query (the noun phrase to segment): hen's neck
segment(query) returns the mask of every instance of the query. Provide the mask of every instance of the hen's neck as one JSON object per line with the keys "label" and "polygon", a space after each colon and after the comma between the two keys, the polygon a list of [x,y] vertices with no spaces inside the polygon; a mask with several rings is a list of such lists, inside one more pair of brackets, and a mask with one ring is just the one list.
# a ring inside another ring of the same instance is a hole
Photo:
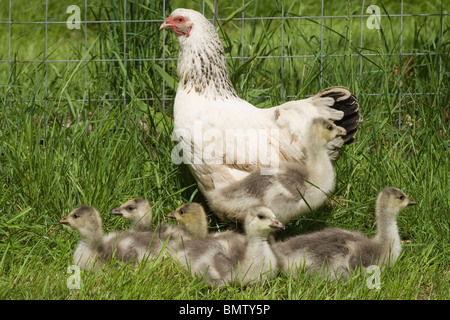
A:
{"label": "hen's neck", "polygon": [[223,46],[215,29],[211,30],[205,30],[189,37],[179,37],[180,47],[178,62],[179,90],[183,90],[187,93],[194,91],[198,94],[212,99],[224,99],[239,98],[231,82],[229,75]]}

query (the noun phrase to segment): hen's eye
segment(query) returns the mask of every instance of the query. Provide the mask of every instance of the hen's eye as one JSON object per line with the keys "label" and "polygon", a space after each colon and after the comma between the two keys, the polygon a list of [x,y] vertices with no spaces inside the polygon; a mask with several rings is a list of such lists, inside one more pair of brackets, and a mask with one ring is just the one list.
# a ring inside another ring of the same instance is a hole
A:
{"label": "hen's eye", "polygon": [[78,214],[74,214],[73,216],[75,219],[79,218],[79,215]]}
{"label": "hen's eye", "polygon": [[182,211],[181,209],[179,212],[180,215],[183,215],[184,213],[183,209]]}
{"label": "hen's eye", "polygon": [[177,22],[181,23],[182,21],[183,23],[183,18],[179,17],[181,18],[177,18]]}
{"label": "hen's eye", "polygon": [[133,206],[129,206],[128,205],[127,210],[132,211],[130,210],[134,210],[134,207]]}

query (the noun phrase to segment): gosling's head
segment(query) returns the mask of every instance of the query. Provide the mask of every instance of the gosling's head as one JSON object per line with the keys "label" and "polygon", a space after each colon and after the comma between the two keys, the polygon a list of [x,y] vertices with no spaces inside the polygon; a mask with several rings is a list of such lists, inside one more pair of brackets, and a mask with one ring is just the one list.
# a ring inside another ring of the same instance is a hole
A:
{"label": "gosling's head", "polygon": [[75,209],[66,216],[59,221],[61,224],[65,224],[77,230],[82,236],[86,238],[90,238],[102,230],[102,222],[100,214],[94,207],[84,205]]}
{"label": "gosling's head", "polygon": [[168,214],[168,217],[173,218],[180,224],[185,227],[189,234],[195,238],[201,238],[207,235],[207,219],[206,214],[202,205],[198,203],[190,202],[191,203],[186,203],[179,207],[174,211]]}
{"label": "gosling's head", "polygon": [[331,121],[325,118],[319,117],[321,118],[316,118],[312,120],[311,129],[313,136],[321,142],[321,144],[326,145],[330,141],[340,136],[344,136],[347,134],[345,129],[341,127],[337,126]]}
{"label": "gosling's head", "polygon": [[262,206],[257,206],[259,207],[254,207],[249,210],[245,220],[245,228],[247,235],[254,236],[259,236],[265,238],[269,236],[270,232],[281,229],[286,229],[283,223],[276,219],[276,217],[272,210],[266,207]]}
{"label": "gosling's head", "polygon": [[148,200],[137,198],[129,200],[120,206],[114,209],[109,213],[112,215],[116,215],[121,216],[130,221],[132,225],[139,228],[140,227],[149,229],[151,225],[152,215],[152,211]]}
{"label": "gosling's head", "polygon": [[397,188],[393,187],[389,187],[382,190],[379,194],[376,203],[377,213],[377,217],[389,217],[396,218],[399,213],[404,209],[409,206],[415,205],[418,203],[408,196],[401,190]]}

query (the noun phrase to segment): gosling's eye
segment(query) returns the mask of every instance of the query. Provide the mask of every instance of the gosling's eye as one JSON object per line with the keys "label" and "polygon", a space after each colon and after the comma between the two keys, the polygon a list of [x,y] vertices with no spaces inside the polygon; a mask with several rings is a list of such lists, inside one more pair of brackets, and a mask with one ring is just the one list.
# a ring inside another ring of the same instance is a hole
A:
{"label": "gosling's eye", "polygon": [[404,198],[403,194],[402,196],[401,194],[398,198],[401,200],[405,199]]}
{"label": "gosling's eye", "polygon": [[134,210],[135,208],[132,206],[128,206],[126,209],[130,211]]}
{"label": "gosling's eye", "polygon": [[257,215],[258,219],[262,220],[264,217],[262,214],[259,214]]}
{"label": "gosling's eye", "polygon": [[183,209],[182,211],[181,209],[179,212],[180,215],[183,215],[184,213]]}
{"label": "gosling's eye", "polygon": [[78,214],[74,214],[73,216],[75,219],[79,218],[79,215]]}
{"label": "gosling's eye", "polygon": [[333,128],[330,124],[327,128],[327,129],[331,131]]}

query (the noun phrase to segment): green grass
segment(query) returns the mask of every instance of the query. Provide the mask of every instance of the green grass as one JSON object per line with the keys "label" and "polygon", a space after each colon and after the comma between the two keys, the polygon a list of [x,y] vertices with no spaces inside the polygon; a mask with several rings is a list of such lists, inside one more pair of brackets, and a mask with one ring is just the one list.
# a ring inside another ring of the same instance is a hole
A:
{"label": "green grass", "polygon": [[[349,18],[324,19],[324,47],[320,50],[321,18],[245,21],[244,59],[228,60],[234,86],[244,98],[259,107],[268,107],[293,98],[310,95],[327,86],[346,85],[358,96],[364,119],[355,143],[346,148],[336,165],[337,187],[333,197],[319,210],[289,224],[284,236],[320,229],[329,226],[360,230],[369,236],[375,233],[374,204],[377,192],[389,185],[401,188],[420,204],[401,212],[399,224],[404,250],[397,265],[381,273],[381,290],[368,289],[364,274],[357,274],[346,282],[326,282],[316,276],[294,280],[284,274],[264,284],[244,287],[209,288],[203,281],[191,278],[173,263],[154,263],[146,270],[105,270],[97,274],[81,271],[81,290],[69,290],[66,284],[73,251],[79,238],[77,233],[58,224],[59,219],[80,204],[96,206],[102,214],[106,231],[128,228],[124,221],[110,217],[106,212],[131,197],[146,197],[153,203],[156,223],[167,222],[166,214],[185,201],[203,199],[186,167],[174,165],[170,160],[171,148],[173,82],[169,79],[176,79],[176,61],[166,61],[163,75],[161,61],[97,62],[89,60],[123,58],[123,24],[88,24],[86,49],[84,41],[84,25],[80,31],[68,31],[64,25],[48,25],[48,59],[88,59],[85,79],[84,62],[45,63],[43,39],[45,28],[39,25],[12,25],[12,60],[40,60],[34,63],[0,62],[0,157],[0,299],[330,299],[449,299],[450,214],[449,183],[450,163],[449,108],[449,67],[448,16],[444,16],[441,32],[441,17],[405,16],[401,49],[403,53],[425,53],[414,57],[412,70],[394,74],[395,66],[406,71],[409,55],[399,58],[400,42],[400,17],[382,17],[382,31],[366,29],[364,20],[362,49],[360,45],[361,19],[348,17],[362,13],[360,1],[326,2],[325,15],[343,15]],[[159,23],[127,23],[127,58],[162,58],[162,32],[158,31]],[[220,21],[220,34],[228,56],[241,57],[241,21]],[[162,19],[162,3],[128,0],[127,20]],[[88,20],[122,19],[122,3],[89,0]],[[20,7],[21,1],[14,1],[13,21],[43,21],[45,14],[41,0]],[[284,17],[321,15],[320,1],[284,1]],[[281,16],[281,1],[257,1],[246,8],[245,17]],[[404,0],[404,13],[440,13],[442,2],[436,0],[422,5]],[[48,16],[51,21],[66,21],[66,7],[78,1],[50,2]],[[221,1],[219,18],[240,17],[241,1]],[[178,46],[173,35],[166,32],[165,58],[177,57]],[[165,14],[181,5],[201,11],[203,1],[170,1]],[[399,14],[398,3],[377,2],[383,14]],[[0,21],[8,21],[8,1],[0,4]],[[8,44],[8,24],[0,24],[0,41]],[[276,55],[307,55],[311,58],[256,58]],[[8,46],[0,47],[0,59],[8,60]],[[360,75],[360,52],[375,54],[364,58]],[[206,1],[206,14],[211,18],[210,1]],[[149,130],[142,130],[141,121],[145,122]],[[399,80],[403,99],[399,102]],[[166,93],[162,97],[164,74]],[[218,221],[211,215],[213,225]]]}

